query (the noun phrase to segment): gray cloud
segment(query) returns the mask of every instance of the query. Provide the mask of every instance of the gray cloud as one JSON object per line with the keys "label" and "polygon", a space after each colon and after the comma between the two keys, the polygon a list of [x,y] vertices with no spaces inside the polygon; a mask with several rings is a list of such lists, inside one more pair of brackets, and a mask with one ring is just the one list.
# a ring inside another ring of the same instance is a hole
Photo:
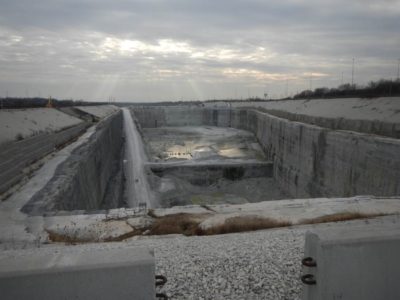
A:
{"label": "gray cloud", "polygon": [[1,3],[0,22],[0,92],[23,96],[30,90],[34,93],[49,94],[62,98],[67,97],[93,99],[106,99],[111,95],[122,100],[170,100],[175,97],[184,98],[233,96],[232,89],[246,97],[249,89],[261,95],[265,89],[279,96],[287,80],[291,81],[291,93],[308,86],[309,74],[313,74],[315,82],[321,85],[333,86],[340,83],[342,71],[348,80],[352,57],[356,58],[356,80],[361,83],[381,77],[389,78],[395,75],[400,46],[400,2],[392,0],[382,1],[315,1],[288,0],[284,1],[239,0],[201,1],[173,0],[168,1],[154,0],[131,1],[79,0],[7,1]]}

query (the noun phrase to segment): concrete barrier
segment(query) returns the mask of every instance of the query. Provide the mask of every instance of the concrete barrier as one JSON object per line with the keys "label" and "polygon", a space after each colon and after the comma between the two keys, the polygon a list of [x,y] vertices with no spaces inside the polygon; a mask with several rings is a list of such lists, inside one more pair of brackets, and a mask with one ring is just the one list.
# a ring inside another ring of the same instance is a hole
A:
{"label": "concrete barrier", "polygon": [[24,250],[14,251],[8,254],[4,253],[0,254],[0,298],[4,300],[27,299],[33,300],[54,299],[97,299],[142,300],[155,299],[155,266],[153,253],[147,249],[141,248],[103,249],[98,246],[91,245],[90,249],[83,246],[74,246],[73,249],[67,247],[52,251],[48,249]]}
{"label": "concrete barrier", "polygon": [[391,300],[400,299],[400,287],[399,283],[400,273],[400,261],[398,257],[400,250],[400,225],[391,224],[351,227],[344,227],[315,230],[306,234],[305,257],[309,258],[302,264],[309,265],[303,267],[302,279],[306,282],[303,289],[302,300],[340,299],[345,300],[376,300],[380,299]]}

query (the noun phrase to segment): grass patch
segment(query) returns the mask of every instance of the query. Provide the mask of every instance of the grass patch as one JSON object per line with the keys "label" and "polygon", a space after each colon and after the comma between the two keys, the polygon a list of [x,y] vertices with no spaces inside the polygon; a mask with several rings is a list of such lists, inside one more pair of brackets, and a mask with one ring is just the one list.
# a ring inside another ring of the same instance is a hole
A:
{"label": "grass patch", "polygon": [[203,197],[201,197],[197,195],[193,195],[195,196],[191,196],[190,200],[192,204],[197,205],[199,205],[203,203],[204,202],[202,198]]}
{"label": "grass patch", "polygon": [[304,225],[307,224],[330,223],[328,222],[340,222],[359,219],[373,218],[375,217],[384,216],[388,214],[380,213],[371,213],[349,212],[338,212],[340,213],[336,213],[322,216],[314,218],[300,220],[298,224]]}
{"label": "grass patch", "polygon": [[224,223],[205,230],[201,229],[198,225],[205,219],[203,214],[194,214],[180,213],[178,214],[169,215],[161,217],[158,217],[151,227],[149,234],[152,235],[177,234],[182,234],[187,236],[200,235],[214,235],[258,230],[281,227],[286,227],[292,225],[291,222],[251,216],[240,216],[227,219]]}
{"label": "grass patch", "polygon": [[292,224],[291,222],[282,220],[278,220],[270,218],[266,218],[251,216],[238,216],[227,219],[223,224],[204,230],[200,230],[200,235],[208,235],[223,234],[239,232],[254,231],[258,230],[274,228],[291,226]]}

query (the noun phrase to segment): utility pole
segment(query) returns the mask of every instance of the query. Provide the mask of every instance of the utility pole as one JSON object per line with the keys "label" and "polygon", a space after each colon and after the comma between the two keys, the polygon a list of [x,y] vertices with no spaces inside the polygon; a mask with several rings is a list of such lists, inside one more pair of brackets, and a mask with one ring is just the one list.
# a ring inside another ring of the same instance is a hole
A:
{"label": "utility pole", "polygon": [[310,75],[309,81],[310,79],[310,91],[312,91],[312,72]]}
{"label": "utility pole", "polygon": [[355,59],[353,57],[352,62],[352,79],[351,84],[353,88],[354,82],[354,63]]}
{"label": "utility pole", "polygon": [[288,79],[286,79],[286,83],[285,92],[287,98],[289,95],[288,89],[289,91],[288,86]]}
{"label": "utility pole", "polygon": [[397,74],[397,81],[400,81],[400,59],[398,59],[398,63]]}
{"label": "utility pole", "polygon": [[48,101],[45,107],[48,108],[53,108],[53,105],[52,98],[53,97],[49,96]]}
{"label": "utility pole", "polygon": [[343,70],[341,73],[341,85],[343,85]]}
{"label": "utility pole", "polygon": [[233,126],[232,125],[232,102],[229,102],[229,127]]}

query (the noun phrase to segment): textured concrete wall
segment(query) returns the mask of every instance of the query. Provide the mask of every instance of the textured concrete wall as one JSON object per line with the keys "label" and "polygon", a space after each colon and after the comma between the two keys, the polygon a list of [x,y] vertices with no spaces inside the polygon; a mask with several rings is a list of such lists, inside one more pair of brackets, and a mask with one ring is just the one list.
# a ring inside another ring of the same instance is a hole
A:
{"label": "textured concrete wall", "polygon": [[29,299],[80,299],[84,300],[113,299],[123,300],[142,299],[155,299],[155,271],[154,254],[146,248],[133,248],[113,249],[94,246],[87,248],[76,246],[72,249],[67,248],[49,251],[45,249],[26,251],[13,251],[12,255],[0,254],[0,294],[2,300]]}
{"label": "textured concrete wall", "polygon": [[192,107],[145,107],[141,108],[135,107],[132,110],[137,120],[143,128],[150,128],[166,126],[200,126],[204,125],[229,127],[231,111],[224,109],[211,109],[194,106]]}
{"label": "textured concrete wall", "polygon": [[201,125],[228,126],[248,130],[254,133],[267,155],[267,159],[274,162],[274,176],[282,188],[294,197],[345,196],[368,194],[379,196],[385,196],[400,195],[400,141],[396,139],[345,131],[338,131],[299,122],[295,122],[255,110],[247,109],[216,109],[160,107],[153,112],[151,108],[142,109],[142,115],[135,110],[135,114],[143,127],[152,127],[156,120],[163,120],[163,126],[179,126],[178,121],[171,119],[185,120],[184,125],[198,125],[201,118]]}
{"label": "textured concrete wall", "polygon": [[[41,214],[46,211],[69,210],[90,210],[104,208],[118,207],[122,194],[117,195],[108,189],[112,188],[116,188],[122,192],[122,187],[114,182],[110,185],[111,181],[121,174],[121,154],[123,141],[122,134],[122,113],[120,112],[98,124],[96,131],[91,137],[89,141],[74,151],[68,159],[58,167],[53,177],[50,181],[43,189],[33,196],[31,200],[23,207],[23,211],[32,215]],[[107,203],[105,198],[107,194],[111,194],[111,198],[114,203]]]}
{"label": "textured concrete wall", "polygon": [[200,109],[196,107],[156,107],[148,108],[150,107],[137,108],[135,107],[133,111],[136,118],[143,128],[152,128],[164,126],[200,126],[206,123],[204,119],[203,109]]}
{"label": "textured concrete wall", "polygon": [[255,133],[267,156],[274,164],[274,177],[280,183],[281,187],[295,197],[346,196],[369,194],[380,196],[400,195],[400,141],[395,139],[344,131],[336,131],[298,122],[293,122],[254,110],[239,110],[234,112],[233,126],[249,130]]}
{"label": "textured concrete wall", "polygon": [[313,267],[303,267],[303,275],[310,274],[317,283],[313,285],[303,284],[303,300],[337,299],[346,300],[367,300],[386,299],[395,300],[400,298],[400,286],[398,282],[400,275],[400,262],[398,255],[400,248],[400,236],[399,225],[387,221],[387,224],[379,225],[368,225],[337,228],[320,229],[306,234],[305,257],[312,257],[317,265]]}
{"label": "textured concrete wall", "polygon": [[43,134],[22,140],[1,145],[0,148],[0,193],[4,192],[26,175],[23,171],[26,167],[53,151],[67,142],[81,134],[85,130],[88,125],[85,122],[80,124],[56,133]]}

